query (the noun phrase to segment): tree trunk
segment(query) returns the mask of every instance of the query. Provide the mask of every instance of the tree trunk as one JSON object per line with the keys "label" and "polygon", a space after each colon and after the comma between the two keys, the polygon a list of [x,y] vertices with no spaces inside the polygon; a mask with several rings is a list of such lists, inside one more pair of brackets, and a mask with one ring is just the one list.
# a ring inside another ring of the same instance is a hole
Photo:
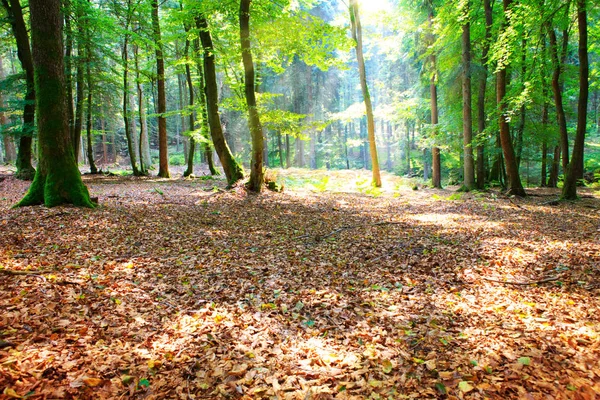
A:
{"label": "tree trunk", "polygon": [[463,69],[462,84],[463,110],[463,158],[464,168],[463,185],[462,189],[467,191],[472,190],[475,186],[474,165],[474,161],[472,143],[472,114],[471,103],[472,99],[471,82],[471,40],[469,14],[469,2],[467,1],[463,11],[463,16],[466,21],[462,27],[462,65]]}
{"label": "tree trunk", "polygon": [[166,126],[166,119],[165,115],[166,109],[165,72],[163,50],[163,45],[161,35],[159,19],[159,9],[158,0],[152,0],[152,22],[156,53],[157,73],[158,103],[158,126],[159,148],[159,169],[158,176],[164,178],[170,178],[169,168],[168,147],[168,142]]}
{"label": "tree trunk", "polygon": [[358,64],[361,87],[365,104],[367,117],[367,127],[369,147],[372,167],[372,184],[376,187],[381,187],[382,185],[377,152],[373,112],[370,95],[366,79],[366,75],[362,44],[362,30],[357,0],[350,0],[350,17],[352,28],[352,36],[356,43],[355,46]]}
{"label": "tree trunk", "polygon": [[558,178],[560,166],[560,146],[558,145],[554,147],[553,159],[550,174],[548,181],[548,187],[552,188],[556,188],[558,184]]}
{"label": "tree trunk", "polygon": [[91,59],[90,38],[87,38],[86,45],[86,72],[88,96],[87,97],[87,120],[86,124],[87,136],[87,157],[90,168],[90,174],[97,174],[98,172],[97,168],[94,161],[94,153],[92,137],[92,98],[93,100],[92,93],[93,93],[92,86],[91,63]]}
{"label": "tree trunk", "polygon": [[579,47],[578,51],[579,59],[579,94],[576,133],[571,160],[566,175],[562,193],[562,198],[568,200],[573,200],[577,199],[577,185],[578,181],[583,175],[583,164],[587,116],[588,97],[589,87],[589,73],[588,44],[586,0],[577,0],[577,16],[579,36]]}
{"label": "tree trunk", "polygon": [[406,168],[406,174],[409,178],[410,177],[412,173],[411,168],[411,155],[410,134],[410,128],[409,121],[407,120],[405,121],[406,127],[406,142],[405,146]]}
{"label": "tree trunk", "polygon": [[[2,135],[4,151],[4,163],[11,163],[15,161],[16,155],[14,144],[12,136],[8,134]],[[4,127],[7,123],[7,119],[6,115],[4,111],[0,111],[0,126]],[[5,75],[3,65],[3,61],[0,56],[0,80],[5,80]],[[0,109],[4,109],[5,106],[4,101],[4,97],[0,91]]]}
{"label": "tree trunk", "polygon": [[15,176],[19,179],[26,180],[32,180],[35,174],[35,170],[32,165],[31,161],[32,155],[32,136],[34,131],[35,119],[35,99],[34,69],[27,28],[23,16],[21,5],[19,0],[2,0],[2,3],[7,12],[11,25],[12,31],[16,41],[17,47],[17,54],[22,67],[26,75],[26,88],[25,103],[23,113],[23,126],[21,135],[19,141],[18,152],[16,162],[17,171]]}
{"label": "tree trunk", "polygon": [[243,178],[243,169],[236,161],[225,139],[219,113],[218,102],[218,93],[214,50],[212,40],[205,17],[201,15],[196,18],[196,24],[199,31],[202,44],[204,51],[203,57],[206,101],[207,107],[207,114],[212,140],[227,179],[228,184],[232,185]]}
{"label": "tree trunk", "polygon": [[[436,55],[432,53],[430,57],[430,63],[432,69],[430,83],[430,97],[431,121],[434,131],[433,135],[437,136],[437,127],[439,117],[437,99],[437,88],[436,84],[437,78],[437,70],[436,72],[437,64]],[[432,185],[436,188],[442,188],[441,181],[441,161],[440,150],[436,145],[432,149]],[[433,1],[429,0],[429,14],[428,18],[429,22],[429,29],[433,29],[433,19],[434,15],[433,6]],[[433,46],[434,39],[432,33],[429,41]]]}
{"label": "tree trunk", "polygon": [[129,37],[127,33],[124,38],[122,51],[123,69],[123,93],[122,97],[123,101],[122,106],[124,126],[125,133],[132,171],[134,176],[139,176],[140,174],[137,167],[136,156],[136,151],[131,133],[129,109],[128,105],[129,101],[128,62],[128,45]]}
{"label": "tree trunk", "polygon": [[286,161],[285,168],[288,169],[291,167],[291,152],[290,139],[289,135],[286,134],[285,137],[286,157]]}
{"label": "tree trunk", "polygon": [[[523,149],[523,138],[526,120],[526,109],[524,101],[520,108],[519,115],[519,121],[516,130],[516,157],[517,167],[520,168]],[[521,79],[522,89],[525,90],[527,67],[526,63],[527,59],[527,40],[523,38],[522,43],[521,70]]]}
{"label": "tree trunk", "polygon": [[[506,93],[507,65],[500,65],[497,74],[497,101],[499,109],[499,118],[500,138],[506,167],[506,171],[509,182],[509,187],[508,194],[523,197],[527,195],[521,183],[512,140],[507,119],[505,97]],[[503,0],[505,18],[506,18],[513,0]],[[507,24],[505,20],[502,30],[506,29]]]}
{"label": "tree trunk", "polygon": [[66,73],[65,77],[67,93],[67,101],[69,120],[69,125],[72,138],[74,135],[74,115],[73,94],[72,71],[73,47],[73,36],[71,14],[72,13],[71,0],[64,0],[64,10],[65,32],[65,59]]}
{"label": "tree trunk", "polygon": [[549,25],[548,30],[549,35],[551,56],[553,63],[552,88],[556,110],[557,118],[557,122],[560,134],[560,142],[562,157],[562,165],[565,175],[569,161],[569,151],[568,136],[565,113],[563,103],[561,77],[561,72],[564,66],[568,41],[568,30],[563,30],[563,49],[559,51],[555,30]]}
{"label": "tree trunk", "polygon": [[279,153],[279,167],[283,169],[284,166],[283,161],[283,137],[281,137],[281,131],[277,131],[277,150]]}
{"label": "tree trunk", "polygon": [[250,17],[250,8],[251,0],[241,0],[239,15],[242,58],[245,74],[244,78],[245,90],[245,95],[248,111],[248,120],[252,141],[252,149],[251,172],[250,179],[247,185],[248,189],[254,192],[260,192],[263,185],[263,140],[262,129],[256,104],[255,91],[255,82],[254,67],[251,50],[250,31],[249,25]]}
{"label": "tree trunk", "polygon": [[35,83],[38,127],[39,161],[38,170],[28,192],[17,206],[24,206],[42,204],[51,207],[66,203],[87,207],[94,207],[87,189],[83,183],[75,159],[70,136],[64,73],[64,56],[62,42],[60,0],[29,0],[32,38],[32,52],[36,78]]}
{"label": "tree trunk", "polygon": [[150,153],[148,135],[148,131],[145,105],[144,100],[143,88],[141,83],[140,76],[138,46],[134,45],[134,58],[136,73],[136,82],[138,102],[138,110],[140,127],[139,148],[138,150],[140,158],[140,172],[144,175],[148,175],[148,168],[150,168],[152,164]]}
{"label": "tree trunk", "polygon": [[[488,63],[492,24],[493,23],[492,14],[491,0],[484,0],[485,24],[485,38],[483,44],[481,61],[483,72],[479,83],[478,102],[478,134],[482,136],[486,126],[486,120],[485,99],[489,70]],[[477,188],[481,190],[485,188],[485,148],[483,142],[483,138],[480,138],[480,143],[477,147]]]}
{"label": "tree trunk", "polygon": [[[201,125],[201,135],[204,139],[202,145],[203,152],[211,175],[214,176],[219,175],[214,163],[213,154],[213,148],[211,144],[210,131],[210,127],[208,117],[206,92],[204,89],[206,86],[205,81],[205,77],[201,62],[197,60],[197,70],[200,90],[199,92],[200,98],[199,103],[200,101]],[[199,55],[200,53],[200,46],[199,39],[194,41],[195,53]],[[187,78],[190,79],[190,86],[191,84],[191,75]]]}

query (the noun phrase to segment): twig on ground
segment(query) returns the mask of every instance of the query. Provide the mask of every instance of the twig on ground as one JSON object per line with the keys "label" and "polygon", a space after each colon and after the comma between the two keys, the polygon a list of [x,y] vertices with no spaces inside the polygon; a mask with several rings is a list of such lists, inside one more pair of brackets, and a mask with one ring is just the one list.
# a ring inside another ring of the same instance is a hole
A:
{"label": "twig on ground", "polygon": [[561,278],[558,277],[551,277],[535,281],[524,282],[506,281],[499,280],[491,278],[483,277],[480,278],[482,279],[491,282],[499,283],[503,284],[518,285],[525,286],[546,283],[556,281],[557,281]]}
{"label": "twig on ground", "polygon": [[39,278],[43,280],[43,281],[47,281],[45,277],[41,275],[41,273],[45,273],[48,271],[23,271],[4,269],[0,269],[0,274],[8,275],[13,276],[31,276]]}

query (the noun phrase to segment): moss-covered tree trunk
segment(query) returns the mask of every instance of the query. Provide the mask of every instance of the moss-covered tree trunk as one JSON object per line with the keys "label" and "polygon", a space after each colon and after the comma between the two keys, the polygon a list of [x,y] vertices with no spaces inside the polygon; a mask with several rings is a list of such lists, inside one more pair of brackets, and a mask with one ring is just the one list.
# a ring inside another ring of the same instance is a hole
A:
{"label": "moss-covered tree trunk", "polygon": [[572,157],[568,167],[562,192],[562,198],[568,200],[573,200],[577,198],[577,182],[583,175],[583,165],[585,138],[587,123],[587,113],[589,89],[589,75],[588,42],[586,0],[577,0],[577,15],[579,38],[579,46],[578,50],[579,60],[579,93],[576,134],[573,147]]}
{"label": "moss-covered tree trunk", "polygon": [[203,58],[205,85],[205,89],[208,119],[212,141],[222,166],[229,185],[232,185],[243,178],[244,173],[242,167],[235,159],[224,136],[219,113],[218,102],[218,92],[214,49],[211,35],[208,29],[208,24],[206,18],[202,15],[196,16],[196,24],[200,33],[200,37],[203,49]]}
{"label": "moss-covered tree trunk", "polygon": [[166,110],[165,72],[163,49],[163,45],[161,35],[159,17],[159,5],[157,0],[152,0],[152,21],[155,44],[157,71],[157,79],[158,115],[159,157],[159,170],[158,177],[170,178],[169,168],[168,147],[168,143],[165,114]]}
{"label": "moss-covered tree trunk", "polygon": [[350,0],[350,15],[352,30],[352,35],[356,42],[355,46],[358,64],[361,87],[365,104],[367,117],[367,127],[368,139],[372,170],[372,183],[374,187],[382,187],[377,151],[375,135],[375,128],[372,105],[369,90],[366,79],[365,65],[362,46],[362,29],[360,20],[358,4],[356,0]]}
{"label": "moss-covered tree trunk", "polygon": [[39,164],[34,180],[27,193],[17,206],[24,206],[42,204],[51,207],[66,203],[87,207],[94,207],[86,187],[83,183],[75,159],[71,142],[65,85],[60,6],[60,0],[30,0],[30,9],[33,63],[35,74],[36,105],[38,126],[39,154]]}
{"label": "moss-covered tree trunk", "polygon": [[264,144],[261,124],[256,104],[255,89],[255,76],[253,60],[251,51],[250,32],[249,26],[250,16],[250,8],[251,0],[241,0],[239,14],[241,47],[242,53],[242,59],[245,73],[244,77],[245,91],[245,97],[247,105],[249,118],[248,120],[251,136],[252,147],[251,172],[250,179],[247,185],[248,189],[255,192],[260,192],[262,188],[264,180],[263,163],[263,148]]}
{"label": "moss-covered tree trunk", "polygon": [[27,27],[24,21],[21,5],[19,0],[2,0],[2,4],[6,10],[17,46],[17,53],[18,57],[26,76],[26,88],[25,103],[23,111],[23,126],[19,142],[16,164],[17,169],[16,178],[24,180],[32,180],[35,174],[35,170],[32,165],[32,150],[33,136],[35,124],[35,99],[34,70]]}

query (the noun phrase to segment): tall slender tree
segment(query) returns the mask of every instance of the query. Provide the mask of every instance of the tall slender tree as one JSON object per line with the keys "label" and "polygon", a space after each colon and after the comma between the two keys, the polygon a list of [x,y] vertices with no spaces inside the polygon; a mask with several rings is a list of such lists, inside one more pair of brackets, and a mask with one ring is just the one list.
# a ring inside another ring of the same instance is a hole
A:
{"label": "tall slender tree", "polygon": [[382,187],[375,135],[375,128],[372,103],[366,78],[366,74],[362,43],[362,28],[360,18],[358,0],[350,0],[350,15],[352,36],[355,41],[355,48],[357,57],[359,72],[359,77],[365,105],[367,117],[367,129],[369,146],[372,168],[372,184],[376,187]]}
{"label": "tall slender tree", "polygon": [[248,118],[252,142],[252,149],[251,172],[250,179],[247,185],[248,189],[255,192],[260,192],[264,183],[263,160],[263,148],[264,144],[261,124],[256,103],[255,88],[255,76],[254,65],[252,55],[250,35],[250,10],[251,0],[241,0],[239,14],[241,47],[242,53],[242,59],[245,73],[244,77],[245,97],[247,105],[249,120]]}
{"label": "tall slender tree", "polygon": [[208,23],[204,15],[201,14],[196,16],[195,20],[198,29],[203,49],[203,59],[208,122],[209,122],[211,136],[216,151],[218,155],[229,185],[232,185],[243,178],[243,170],[241,166],[235,159],[229,147],[224,135],[220,117],[218,103],[219,99],[216,73],[215,56],[215,52],[210,32],[208,28]]}
{"label": "tall slender tree", "polygon": [[471,79],[471,43],[469,7],[469,1],[466,1],[463,6],[462,15],[463,20],[461,46],[462,44],[462,86],[463,108],[463,162],[464,168],[463,185],[462,189],[467,191],[471,190],[475,187],[474,166],[474,160],[472,144],[472,108],[471,104],[472,100]]}
{"label": "tall slender tree", "polygon": [[[499,123],[501,144],[505,162],[506,170],[509,182],[509,187],[508,194],[518,196],[527,196],[522,184],[520,178],[512,140],[509,128],[508,117],[506,113],[507,107],[506,101],[507,75],[507,61],[503,61],[498,67],[496,75],[497,79],[497,100],[499,111]],[[506,29],[508,23],[507,19],[511,9],[512,0],[503,0],[504,15],[503,29]]]}
{"label": "tall slender tree", "polygon": [[562,193],[562,198],[569,200],[573,200],[577,198],[577,185],[578,181],[583,174],[583,163],[585,139],[587,123],[587,114],[589,90],[589,71],[588,48],[587,9],[587,0],[577,0],[577,17],[579,37],[579,45],[578,49],[579,61],[579,95],[577,113],[577,126],[571,161],[568,167]]}
{"label": "tall slender tree", "polygon": [[168,145],[166,118],[166,102],[165,79],[165,69],[162,38],[161,34],[159,16],[159,7],[158,0],[152,0],[151,4],[152,8],[152,23],[154,36],[157,68],[158,113],[159,159],[159,170],[158,177],[170,178],[169,168]]}

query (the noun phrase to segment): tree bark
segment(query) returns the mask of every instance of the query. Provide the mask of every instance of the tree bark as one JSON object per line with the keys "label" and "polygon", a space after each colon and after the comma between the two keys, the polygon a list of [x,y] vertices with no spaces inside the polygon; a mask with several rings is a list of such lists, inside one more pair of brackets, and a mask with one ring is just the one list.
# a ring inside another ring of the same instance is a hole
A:
{"label": "tree bark", "polygon": [[369,147],[372,167],[372,184],[376,187],[381,187],[382,185],[377,152],[373,112],[368,85],[366,79],[366,75],[362,44],[362,30],[357,0],[350,0],[350,17],[352,29],[352,35],[356,43],[355,46],[357,57],[361,87],[365,104],[367,117],[367,127]]}
{"label": "tree bark", "polygon": [[586,0],[577,0],[577,16],[579,36],[579,46],[578,50],[579,60],[579,94],[576,133],[571,160],[567,170],[566,176],[562,192],[562,199],[571,200],[577,199],[577,185],[578,181],[583,175],[583,164],[585,139],[587,120],[587,112],[589,88],[589,73],[588,44]]}
{"label": "tree bark", "polygon": [[[430,57],[430,62],[432,70],[430,82],[430,93],[431,123],[434,129],[434,137],[437,133],[437,128],[439,115],[438,111],[437,96],[437,85],[436,87],[437,75],[436,67],[437,62],[435,53],[432,53]],[[441,181],[441,161],[440,150],[436,145],[432,149],[432,185],[436,188],[442,188]],[[429,14],[428,18],[429,22],[429,28],[432,30],[434,13],[433,10],[433,4],[431,0],[429,2]],[[433,44],[433,34],[431,34],[430,42]]]}
{"label": "tree bark", "polygon": [[[2,135],[4,151],[4,156],[3,163],[13,163],[16,158],[16,151],[14,146],[13,137],[8,134]],[[0,114],[0,126],[4,127],[7,123],[7,118],[5,112],[1,111]],[[0,80],[5,80],[5,75],[3,65],[3,61],[0,56]],[[0,95],[0,109],[4,109],[4,98],[1,92]]]}
{"label": "tree bark", "polygon": [[466,21],[462,27],[462,38],[461,42],[462,46],[462,86],[463,108],[463,156],[464,172],[462,189],[469,191],[475,187],[474,164],[474,160],[472,144],[472,112],[471,103],[472,99],[471,82],[471,40],[469,14],[469,2],[467,2],[463,11],[463,17]]}
{"label": "tree bark", "polygon": [[35,75],[36,104],[38,125],[39,163],[35,177],[26,195],[17,205],[24,206],[42,204],[51,207],[66,203],[87,207],[94,207],[86,187],[83,183],[76,163],[70,135],[64,73],[64,56],[62,42],[62,28],[60,10],[60,0],[29,0],[32,38],[32,52]]}
{"label": "tree bark", "polygon": [[[499,118],[500,138],[506,167],[506,171],[509,182],[509,187],[508,194],[523,197],[527,195],[521,183],[512,140],[507,119],[505,97],[506,94],[507,64],[499,66],[497,73],[497,100],[499,111]],[[503,0],[505,19],[511,5],[512,0]],[[506,29],[507,22],[505,20],[502,30]]]}
{"label": "tree bark", "polygon": [[[489,70],[488,63],[491,38],[491,31],[493,22],[491,0],[484,0],[485,26],[485,37],[483,45],[481,62],[483,71],[481,79],[479,83],[478,100],[478,131],[479,135],[483,135],[486,127],[486,119],[485,100]],[[480,138],[480,143],[477,147],[477,188],[481,190],[485,188],[485,180],[486,170],[485,163],[485,147],[483,143],[483,138]]]}
{"label": "tree bark", "polygon": [[152,22],[155,44],[157,71],[158,107],[158,125],[159,147],[159,169],[158,176],[164,178],[169,178],[168,140],[166,126],[166,119],[165,115],[166,109],[165,74],[163,47],[160,28],[159,15],[159,9],[158,0],[152,0]]}
{"label": "tree bark", "polygon": [[[524,101],[520,108],[519,115],[519,121],[516,130],[516,141],[515,145],[516,149],[516,157],[517,167],[520,168],[523,149],[523,139],[525,127],[526,119],[526,109]],[[523,38],[522,43],[521,68],[521,82],[523,90],[525,90],[526,77],[527,71],[527,67],[526,63],[527,59],[527,40]]]}
{"label": "tree bark", "polygon": [[[137,166],[136,155],[136,151],[130,127],[130,116],[128,104],[129,104],[129,82],[128,78],[129,68],[128,66],[129,52],[128,48],[129,36],[127,33],[124,38],[122,51],[123,69],[123,83],[122,106],[124,127],[130,161],[133,175],[138,177],[140,174]],[[125,29],[129,29],[127,25]]]}
{"label": "tree bark", "polygon": [[86,72],[88,96],[87,97],[87,120],[86,124],[87,138],[87,157],[90,168],[90,174],[97,174],[98,171],[94,161],[94,154],[92,132],[92,107],[93,91],[92,86],[91,63],[91,59],[90,38],[88,37],[86,41]]}
{"label": "tree bark", "polygon": [[143,89],[140,77],[138,46],[134,44],[134,60],[136,72],[136,83],[138,102],[138,109],[140,128],[140,134],[138,143],[139,147],[138,151],[140,159],[140,172],[144,175],[148,175],[148,169],[152,164],[150,153],[148,135],[146,112]]}
{"label": "tree bark", "polygon": [[32,180],[35,175],[35,170],[32,165],[31,161],[32,157],[32,145],[33,141],[32,137],[35,124],[35,104],[36,96],[34,80],[34,69],[27,27],[24,20],[21,5],[19,0],[2,0],[2,3],[7,12],[10,22],[12,30],[17,46],[17,54],[22,67],[26,75],[26,88],[25,103],[23,113],[23,125],[22,132],[20,137],[16,162],[17,171],[15,176],[19,179],[26,180]]}
{"label": "tree bark", "polygon": [[222,166],[229,185],[233,185],[238,181],[243,178],[243,169],[236,161],[225,139],[219,113],[218,102],[218,92],[214,49],[211,35],[208,29],[208,24],[204,16],[202,15],[196,17],[196,24],[200,33],[200,37],[203,49],[203,61],[204,67],[205,89],[208,119],[212,141]]}
{"label": "tree bark", "polygon": [[264,180],[263,171],[263,148],[264,144],[263,139],[262,128],[256,104],[255,91],[255,78],[254,67],[251,50],[250,31],[249,25],[251,0],[241,0],[239,14],[241,47],[242,53],[242,59],[245,73],[244,77],[245,91],[244,90],[248,111],[248,120],[252,141],[252,149],[251,172],[250,179],[247,186],[250,191],[257,192],[261,192]]}
{"label": "tree bark", "polygon": [[550,51],[553,64],[552,87],[560,136],[560,142],[562,157],[562,165],[564,173],[566,173],[569,161],[569,151],[568,136],[565,113],[563,103],[561,77],[561,73],[564,66],[568,41],[568,30],[563,30],[563,43],[562,52],[558,47],[556,34],[553,27],[549,26],[548,30],[550,42]]}

